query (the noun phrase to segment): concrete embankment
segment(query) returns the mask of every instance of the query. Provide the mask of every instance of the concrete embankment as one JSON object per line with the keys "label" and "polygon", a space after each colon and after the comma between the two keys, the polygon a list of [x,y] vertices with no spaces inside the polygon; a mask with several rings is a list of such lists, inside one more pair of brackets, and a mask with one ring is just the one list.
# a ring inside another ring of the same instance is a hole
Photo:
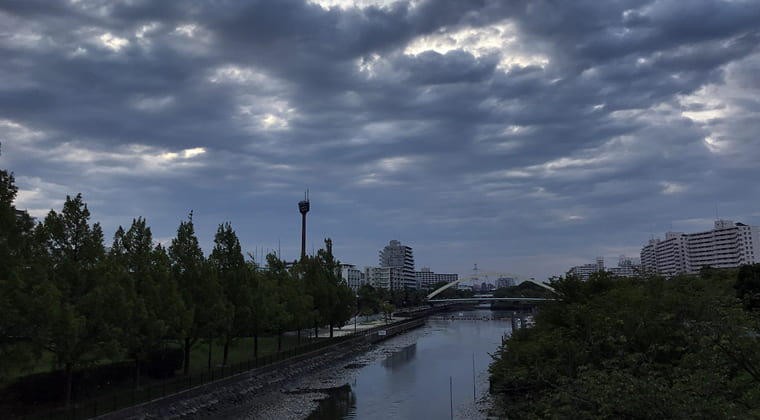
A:
{"label": "concrete embankment", "polygon": [[367,330],[353,338],[301,355],[210,383],[205,384],[179,393],[98,417],[105,420],[128,419],[168,419],[213,418],[220,414],[235,411],[235,407],[244,403],[259,394],[282,387],[290,381],[331,366],[335,366],[343,360],[371,349],[375,343],[425,324],[425,317],[416,317],[412,319],[406,319]]}

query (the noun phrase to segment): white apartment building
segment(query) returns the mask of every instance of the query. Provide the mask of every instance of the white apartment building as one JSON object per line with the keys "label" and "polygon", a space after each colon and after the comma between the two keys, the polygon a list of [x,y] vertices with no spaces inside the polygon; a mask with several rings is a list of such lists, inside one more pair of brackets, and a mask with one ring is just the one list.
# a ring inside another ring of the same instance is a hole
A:
{"label": "white apartment building", "polygon": [[587,280],[592,273],[604,270],[604,262],[602,257],[597,257],[596,263],[587,264],[576,266],[570,268],[569,272],[578,276],[582,280]]}
{"label": "white apartment building", "polygon": [[354,292],[357,292],[364,283],[365,274],[361,270],[357,269],[355,265],[349,264],[341,264],[341,272],[342,278]]}
{"label": "white apartment building", "polygon": [[716,220],[713,229],[709,231],[687,234],[680,232],[667,232],[664,241],[658,239],[650,239],[648,244],[643,247],[641,253],[642,265],[645,271],[666,276],[670,276],[683,273],[688,274],[696,274],[702,267],[724,268],[737,267],[744,264],[754,264],[760,260],[758,253],[760,245],[760,229],[756,226],[750,226],[728,220]]}
{"label": "white apartment building", "polygon": [[373,287],[394,290],[399,290],[404,288],[403,284],[403,271],[401,267],[365,267],[365,282]]}
{"label": "white apartment building", "polygon": [[593,273],[601,271],[609,271],[613,276],[620,277],[632,277],[637,275],[638,271],[641,267],[640,262],[636,259],[627,257],[624,255],[620,255],[617,266],[615,267],[605,268],[605,266],[603,257],[597,257],[596,263],[587,264],[573,267],[568,271],[571,273],[576,275],[583,280],[588,280],[589,276]]}
{"label": "white apartment building", "polygon": [[[395,267],[401,270],[402,279],[401,288],[406,288],[417,289],[417,283],[414,271],[414,258],[412,248],[402,244],[396,240],[391,240],[389,244],[379,251],[379,257],[380,267]],[[395,289],[395,284],[391,281],[391,285]]]}
{"label": "white apartment building", "polygon": [[427,289],[440,282],[444,282],[449,283],[458,280],[458,274],[438,273],[433,272],[427,267],[422,267],[420,271],[414,271],[417,285],[418,289],[419,288]]}

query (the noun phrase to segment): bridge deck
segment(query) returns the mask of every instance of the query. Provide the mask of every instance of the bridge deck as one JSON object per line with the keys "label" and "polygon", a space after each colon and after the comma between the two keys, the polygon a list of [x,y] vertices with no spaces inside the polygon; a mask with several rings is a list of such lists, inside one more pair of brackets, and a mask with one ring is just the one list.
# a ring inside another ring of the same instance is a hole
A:
{"label": "bridge deck", "polygon": [[514,298],[502,298],[484,297],[480,298],[475,297],[471,298],[464,298],[442,299],[431,299],[427,302],[434,303],[461,302],[480,302],[503,301],[524,301],[529,302],[552,301],[556,299],[538,298],[530,298],[526,297]]}

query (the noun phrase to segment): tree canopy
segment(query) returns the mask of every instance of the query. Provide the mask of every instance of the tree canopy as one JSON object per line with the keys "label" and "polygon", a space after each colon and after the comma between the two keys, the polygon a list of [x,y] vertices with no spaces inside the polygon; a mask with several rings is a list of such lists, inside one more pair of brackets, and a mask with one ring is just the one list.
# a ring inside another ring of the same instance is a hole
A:
{"label": "tree canopy", "polygon": [[753,418],[760,416],[760,349],[757,336],[760,326],[757,314],[743,309],[742,302],[735,297],[736,271],[713,271],[708,279],[702,276],[679,276],[668,280],[658,277],[639,279],[613,279],[606,273],[598,273],[584,283],[571,275],[551,282],[560,295],[560,300],[541,304],[534,327],[515,331],[500,347],[490,368],[492,385],[501,415],[511,418],[537,419],[544,418],[632,419]]}

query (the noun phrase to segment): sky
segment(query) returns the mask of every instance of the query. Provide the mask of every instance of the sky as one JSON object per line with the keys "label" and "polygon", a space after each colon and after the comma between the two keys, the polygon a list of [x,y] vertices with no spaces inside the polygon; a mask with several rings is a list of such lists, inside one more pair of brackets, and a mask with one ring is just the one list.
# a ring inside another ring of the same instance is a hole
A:
{"label": "sky", "polygon": [[297,204],[309,188],[307,244],[310,253],[331,237],[338,260],[361,267],[378,264],[378,251],[392,239],[413,247],[417,266],[444,273],[503,272],[544,280],[601,256],[614,267],[620,254],[636,257],[647,240],[670,231],[697,232],[711,229],[716,217],[760,226],[760,5],[759,1],[677,0],[576,1],[522,0],[303,1],[1,0],[0,15],[0,168],[14,172],[19,190],[16,206],[41,219],[52,209],[59,211],[67,195],[82,194],[95,222],[100,222],[109,246],[116,229],[144,216],[157,242],[168,244],[190,212],[203,250],[210,254],[218,224],[230,221],[245,251],[255,255],[278,249],[286,261],[299,257],[301,220]]}

